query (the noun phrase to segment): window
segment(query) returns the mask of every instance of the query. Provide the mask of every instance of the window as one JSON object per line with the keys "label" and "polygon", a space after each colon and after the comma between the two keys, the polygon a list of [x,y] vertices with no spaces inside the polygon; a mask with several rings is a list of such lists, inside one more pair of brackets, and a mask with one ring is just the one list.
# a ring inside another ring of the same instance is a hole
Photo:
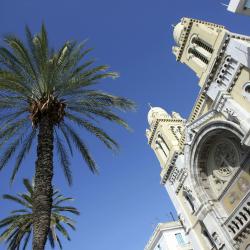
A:
{"label": "window", "polygon": [[250,9],[250,0],[246,0],[244,8],[249,9]]}
{"label": "window", "polygon": [[245,87],[245,91],[246,93],[250,93],[250,85],[248,85]]}
{"label": "window", "polygon": [[175,234],[176,239],[179,245],[184,245],[185,243],[184,239],[183,238],[181,233],[176,233],[178,234]]}
{"label": "window", "polygon": [[244,84],[242,90],[242,94],[244,97],[245,98],[249,101],[250,101],[250,82],[248,82]]}
{"label": "window", "polygon": [[196,58],[203,62],[204,64],[208,64],[209,62],[209,60],[201,53],[195,49],[193,48],[189,48],[188,51],[188,53],[192,55]]}

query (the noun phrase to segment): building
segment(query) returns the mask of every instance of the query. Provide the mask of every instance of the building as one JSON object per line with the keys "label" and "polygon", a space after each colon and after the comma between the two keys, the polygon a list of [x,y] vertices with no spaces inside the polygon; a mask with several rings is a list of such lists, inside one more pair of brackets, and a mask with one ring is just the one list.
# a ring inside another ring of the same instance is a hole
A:
{"label": "building", "polygon": [[232,12],[246,15],[250,15],[250,0],[230,0],[229,4],[227,9]]}
{"label": "building", "polygon": [[179,221],[172,221],[174,222],[160,223],[158,224],[144,250],[192,250],[191,244],[186,236],[183,228]]}
{"label": "building", "polygon": [[187,65],[197,75],[200,92],[188,119],[184,119],[176,112],[169,114],[160,107],[151,108],[148,114],[149,127],[146,131],[148,142],[159,160],[161,167],[161,182],[165,187],[175,207],[186,234],[192,243],[194,250],[218,249],[231,250],[235,249],[244,250],[250,250],[250,54],[250,37],[230,32],[224,26],[190,18],[182,18],[181,22],[175,26],[173,34],[176,44],[173,48],[173,53],[178,61]]}

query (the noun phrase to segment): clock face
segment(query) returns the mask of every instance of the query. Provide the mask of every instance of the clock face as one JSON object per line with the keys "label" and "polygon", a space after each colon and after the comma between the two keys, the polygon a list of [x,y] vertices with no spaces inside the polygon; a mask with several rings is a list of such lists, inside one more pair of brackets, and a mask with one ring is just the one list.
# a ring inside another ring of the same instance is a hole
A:
{"label": "clock face", "polygon": [[214,173],[222,177],[226,177],[232,174],[233,170],[237,167],[239,160],[238,150],[232,142],[228,140],[223,140],[215,145],[213,152],[213,158],[215,166],[214,167]]}

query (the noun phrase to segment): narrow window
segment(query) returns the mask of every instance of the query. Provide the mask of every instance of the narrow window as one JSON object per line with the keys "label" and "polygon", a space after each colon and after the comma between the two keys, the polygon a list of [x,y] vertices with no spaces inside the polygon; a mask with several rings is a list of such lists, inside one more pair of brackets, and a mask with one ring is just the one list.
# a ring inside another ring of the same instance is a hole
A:
{"label": "narrow window", "polygon": [[193,43],[199,46],[204,49],[208,52],[212,54],[213,52],[213,48],[209,45],[207,44],[202,40],[199,38],[195,37],[192,39],[192,43]]}
{"label": "narrow window", "polygon": [[209,62],[209,60],[203,55],[198,51],[193,48],[189,48],[188,53],[193,55],[195,57],[202,61],[203,63],[208,64]]}
{"label": "narrow window", "polygon": [[244,8],[246,9],[250,9],[250,0],[246,0]]}
{"label": "narrow window", "polygon": [[178,234],[175,234],[176,239],[179,245],[181,246],[185,244],[185,242],[183,238],[181,233],[176,233]]}

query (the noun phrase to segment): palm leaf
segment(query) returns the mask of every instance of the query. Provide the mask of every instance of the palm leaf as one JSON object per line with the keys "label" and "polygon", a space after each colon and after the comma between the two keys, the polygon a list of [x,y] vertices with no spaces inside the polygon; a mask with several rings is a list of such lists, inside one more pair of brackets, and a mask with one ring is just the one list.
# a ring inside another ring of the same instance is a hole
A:
{"label": "palm leaf", "polygon": [[57,133],[55,135],[57,150],[61,165],[63,169],[64,173],[65,176],[70,186],[72,183],[72,176],[71,171],[69,165],[70,165],[69,162],[67,152]]}
{"label": "palm leaf", "polygon": [[[27,248],[28,243],[33,230],[33,218],[32,211],[34,183],[32,185],[28,179],[24,179],[23,183],[28,193],[19,193],[17,196],[6,194],[3,197],[4,199],[16,202],[17,203],[24,208],[17,209],[12,211],[10,216],[0,220],[0,229],[4,229],[0,235],[0,241],[5,241],[8,245],[8,250],[21,249],[21,244],[23,250]],[[74,221],[70,218],[65,215],[65,213],[69,213],[79,215],[78,211],[75,207],[69,206],[64,206],[63,204],[68,201],[72,201],[72,198],[68,197],[65,197],[56,190],[53,193],[53,203],[51,215],[51,221],[50,230],[48,235],[48,239],[53,249],[57,243],[61,250],[62,249],[62,245],[57,232],[61,232],[66,239],[70,240],[69,234],[65,226],[75,230]]]}
{"label": "palm leaf", "polygon": [[70,136],[75,145],[81,154],[83,158],[87,164],[90,170],[94,173],[98,173],[97,167],[96,164],[93,159],[88,150],[86,146],[75,131],[69,126],[65,123],[64,124],[64,125]]}
{"label": "palm leaf", "polygon": [[36,129],[33,129],[29,134],[26,139],[23,143],[22,146],[22,148],[19,152],[18,157],[17,155],[16,161],[12,174],[11,179],[11,183],[13,183],[13,182],[21,164],[25,156],[30,150],[32,143],[36,135]]}

